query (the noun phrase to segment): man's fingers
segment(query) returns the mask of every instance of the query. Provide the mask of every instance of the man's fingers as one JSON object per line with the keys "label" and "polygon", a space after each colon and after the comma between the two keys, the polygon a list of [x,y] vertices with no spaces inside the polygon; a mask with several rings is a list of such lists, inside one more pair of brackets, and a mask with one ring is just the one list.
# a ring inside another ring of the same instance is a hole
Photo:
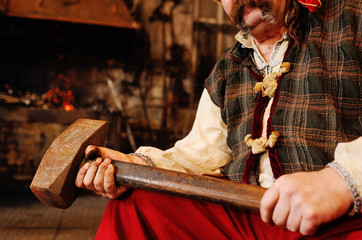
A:
{"label": "man's fingers", "polygon": [[105,193],[104,184],[104,178],[105,172],[108,166],[111,162],[111,160],[109,159],[104,159],[102,163],[99,166],[94,179],[93,182],[94,187],[96,191],[100,194],[104,194]]}
{"label": "man's fingers", "polygon": [[[75,182],[76,186],[82,188],[86,188],[94,192],[99,195],[113,199],[118,197],[127,190],[130,188],[121,186],[119,188],[115,183],[114,172],[115,174],[115,169],[111,162],[110,158],[106,158],[102,161],[102,157],[98,157],[96,160],[91,163],[89,162],[85,163],[80,169],[76,178]],[[98,147],[94,146],[89,146],[86,151],[86,155],[93,154],[94,152],[101,153],[102,151]]]}
{"label": "man's fingers", "polygon": [[114,175],[115,171],[115,169],[113,165],[111,164],[109,164],[106,171],[105,170],[104,181],[104,189],[106,193],[106,197],[108,197],[112,199],[116,198],[119,196],[129,188],[126,187],[119,186],[121,187],[119,187],[115,185]]}
{"label": "man's fingers", "polygon": [[128,159],[127,155],[118,151],[111,149],[103,147],[98,147],[98,149],[103,159],[104,158],[108,158],[114,160],[119,160]]}
{"label": "man's fingers", "polygon": [[293,232],[299,232],[300,227],[302,219],[302,212],[300,212],[301,209],[297,207],[294,206],[290,211],[289,214],[286,224],[286,229],[287,229]]}
{"label": "man's fingers", "polygon": [[101,158],[97,158],[96,161],[94,161],[91,163],[89,168],[84,178],[83,183],[85,187],[93,191],[95,191],[95,187],[94,187],[93,183],[96,173],[98,169],[98,167],[102,161],[102,159]]}
{"label": "man's fingers", "polygon": [[306,219],[302,219],[301,221],[300,228],[299,230],[301,234],[306,235],[311,235],[315,234],[318,230],[319,225],[314,224],[314,222],[312,221],[307,221]]}
{"label": "man's fingers", "polygon": [[263,221],[271,225],[273,225],[273,220],[272,218],[274,209],[276,204],[277,204],[279,197],[279,190],[275,185],[273,186],[267,190],[262,198],[261,202],[260,211],[261,217]]}
{"label": "man's fingers", "polygon": [[75,185],[79,188],[83,188],[85,187],[83,181],[86,174],[90,166],[90,163],[88,162],[86,162],[80,169],[78,172],[75,182]]}
{"label": "man's fingers", "polygon": [[111,149],[103,147],[93,146],[95,145],[90,145],[86,148],[85,153],[86,157],[89,159],[95,159],[98,157],[104,158],[108,158],[114,160],[119,160],[128,159],[127,155],[118,151]]}
{"label": "man's fingers", "polygon": [[101,157],[101,153],[100,152],[99,147],[93,145],[89,145],[89,147],[88,145],[85,151],[85,157],[88,159],[93,160],[99,157]]}
{"label": "man's fingers", "polygon": [[273,211],[272,216],[272,220],[274,224],[280,227],[285,228],[287,224],[288,217],[290,212],[290,204],[289,199],[280,195],[276,204]]}
{"label": "man's fingers", "polygon": [[320,217],[319,219],[318,214],[319,206],[307,205],[306,205],[301,208],[300,209],[302,217],[299,231],[304,235],[311,235],[317,232],[318,228],[321,224]]}

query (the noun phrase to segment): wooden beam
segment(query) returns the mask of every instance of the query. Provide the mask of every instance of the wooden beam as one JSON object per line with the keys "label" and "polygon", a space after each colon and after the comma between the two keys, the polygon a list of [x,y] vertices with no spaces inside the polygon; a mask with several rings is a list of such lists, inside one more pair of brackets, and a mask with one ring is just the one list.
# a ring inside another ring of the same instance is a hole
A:
{"label": "wooden beam", "polygon": [[86,1],[76,0],[1,0],[0,5],[0,11],[9,16],[38,19],[61,21],[87,24],[91,24],[115,27],[136,29],[140,28],[140,24],[135,21],[130,14],[128,9],[122,0],[88,0]]}

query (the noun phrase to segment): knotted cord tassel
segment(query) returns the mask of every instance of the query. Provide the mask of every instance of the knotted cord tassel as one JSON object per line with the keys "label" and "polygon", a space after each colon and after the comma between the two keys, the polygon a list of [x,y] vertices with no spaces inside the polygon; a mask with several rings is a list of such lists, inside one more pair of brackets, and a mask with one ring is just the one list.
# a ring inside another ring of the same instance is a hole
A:
{"label": "knotted cord tassel", "polygon": [[279,132],[275,131],[273,131],[270,135],[268,141],[267,145],[268,145],[269,148],[273,148],[276,144],[279,136],[280,135]]}
{"label": "knotted cord tassel", "polygon": [[282,63],[280,68],[278,72],[273,72],[264,77],[263,81],[259,82],[255,85],[254,90],[257,92],[261,91],[263,97],[268,96],[269,98],[273,98],[276,90],[278,86],[278,80],[282,75],[283,74],[289,71],[290,67],[290,63],[289,62],[285,62],[283,63]]}
{"label": "knotted cord tassel", "polygon": [[251,134],[249,134],[244,138],[244,142],[245,142],[247,146],[252,148],[252,152],[253,154],[257,154],[261,153],[266,152],[267,148],[272,148],[275,146],[279,136],[279,133],[275,131],[273,131],[269,137],[270,138],[262,137],[256,139],[252,139],[251,136]]}

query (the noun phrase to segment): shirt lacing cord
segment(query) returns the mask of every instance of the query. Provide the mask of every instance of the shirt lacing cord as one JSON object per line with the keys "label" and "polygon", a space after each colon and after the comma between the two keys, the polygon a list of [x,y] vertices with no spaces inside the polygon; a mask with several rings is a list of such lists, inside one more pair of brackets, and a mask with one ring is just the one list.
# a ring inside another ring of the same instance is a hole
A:
{"label": "shirt lacing cord", "polygon": [[288,62],[283,62],[278,72],[273,72],[264,77],[263,81],[259,82],[255,85],[254,90],[257,92],[261,91],[263,97],[268,96],[269,98],[273,98],[276,90],[278,86],[278,80],[282,75],[283,74],[289,71],[290,67],[290,63]]}
{"label": "shirt lacing cord", "polygon": [[253,154],[257,154],[262,153],[267,151],[267,148],[273,148],[275,145],[277,141],[280,134],[276,131],[274,131],[270,134],[269,138],[265,137],[261,137],[256,139],[252,139],[251,136],[251,134],[247,134],[249,135],[245,136],[244,141],[245,142],[247,146],[252,148],[252,152]]}
{"label": "shirt lacing cord", "polygon": [[257,83],[253,89],[257,92],[261,91],[263,97],[268,96],[269,98],[273,98],[276,90],[278,86],[278,80],[282,74],[288,72],[290,67],[290,63],[285,62],[281,64],[279,71],[275,72],[272,71],[274,67],[278,66],[282,61],[275,59],[278,52],[283,43],[289,39],[288,34],[285,34],[281,40],[277,42],[275,47],[270,58],[270,62],[265,62],[265,61],[257,50],[254,50],[255,56],[259,59],[260,63],[259,69],[263,74],[265,76],[262,82]]}

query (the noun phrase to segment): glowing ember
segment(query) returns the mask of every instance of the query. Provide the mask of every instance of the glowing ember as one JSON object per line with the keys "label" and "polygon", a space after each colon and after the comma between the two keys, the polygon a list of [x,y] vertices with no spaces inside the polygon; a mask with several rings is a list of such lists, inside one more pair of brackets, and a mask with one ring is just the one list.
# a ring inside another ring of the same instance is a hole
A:
{"label": "glowing ember", "polygon": [[63,106],[65,110],[66,111],[70,111],[74,109],[74,106],[73,105],[63,104]]}
{"label": "glowing ember", "polygon": [[49,90],[45,96],[44,97],[44,101],[53,105],[60,108],[64,108],[66,112],[67,111],[70,111],[75,109],[74,104],[73,106],[74,101],[74,97],[71,90],[70,89],[70,79],[61,74],[59,74],[52,84],[54,86],[53,89]]}

